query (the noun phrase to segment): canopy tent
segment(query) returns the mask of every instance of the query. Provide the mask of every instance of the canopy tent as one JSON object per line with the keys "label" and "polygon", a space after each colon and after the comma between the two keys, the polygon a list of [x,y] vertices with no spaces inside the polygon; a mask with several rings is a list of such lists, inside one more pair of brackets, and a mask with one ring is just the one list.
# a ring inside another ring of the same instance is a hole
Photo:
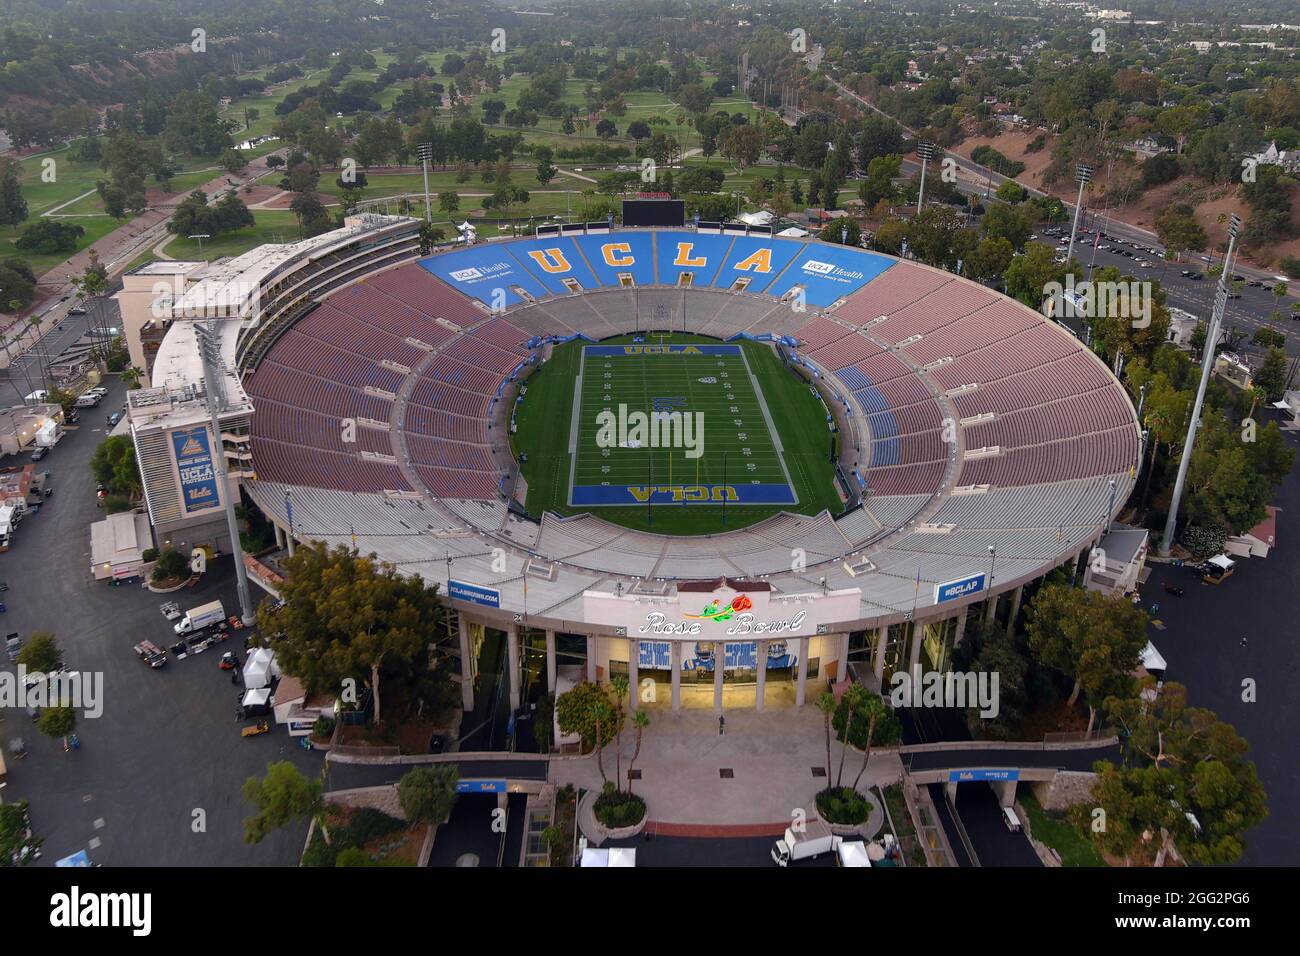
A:
{"label": "canopy tent", "polygon": [[775,234],[777,237],[794,238],[801,238],[809,236],[812,233],[797,226],[792,226]]}
{"label": "canopy tent", "polygon": [[243,669],[243,679],[245,687],[252,689],[261,688],[269,688],[272,678],[278,678],[280,674],[274,652],[266,648],[259,648],[250,653]]}
{"label": "canopy tent", "polygon": [[868,849],[862,841],[842,842],[838,849],[840,865],[844,867],[868,867],[872,865]]}
{"label": "canopy tent", "polygon": [[625,848],[615,847],[607,849],[586,847],[582,850],[581,867],[635,867],[636,852],[635,848]]}

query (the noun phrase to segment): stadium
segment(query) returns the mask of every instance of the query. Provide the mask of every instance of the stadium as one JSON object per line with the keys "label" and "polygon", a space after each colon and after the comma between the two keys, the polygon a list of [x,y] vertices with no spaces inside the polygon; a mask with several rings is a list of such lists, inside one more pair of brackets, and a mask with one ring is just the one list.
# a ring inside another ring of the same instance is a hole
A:
{"label": "stadium", "polygon": [[[875,683],[897,668],[944,669],[972,614],[1015,618],[1024,584],[1080,559],[1102,536],[1132,487],[1140,437],[1133,407],[1109,369],[1067,330],[1028,307],[966,279],[906,260],[815,240],[778,237],[731,224],[621,229],[605,223],[550,228],[528,238],[464,245],[422,256],[410,244],[412,220],[370,217],[398,241],[377,250],[367,228],[352,229],[353,271],[296,298],[289,308],[246,320],[228,353],[252,407],[243,486],[292,550],[295,540],[354,545],[446,589],[458,616],[466,702],[472,703],[472,665],[483,640],[505,641],[514,706],[519,706],[519,654],[545,640],[548,687],[625,673],[647,701],[672,708],[804,705],[808,680],[842,679],[853,646]],[[308,256],[316,270],[330,260],[316,246]]]}

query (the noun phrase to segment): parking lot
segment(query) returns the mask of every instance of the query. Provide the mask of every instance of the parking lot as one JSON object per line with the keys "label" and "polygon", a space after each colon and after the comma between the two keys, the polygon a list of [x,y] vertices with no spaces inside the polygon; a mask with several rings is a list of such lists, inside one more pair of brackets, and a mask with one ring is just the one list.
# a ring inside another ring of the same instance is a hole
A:
{"label": "parking lot", "polygon": [[[319,772],[323,756],[301,750],[282,730],[250,739],[241,738],[235,714],[237,689],[217,666],[222,649],[243,645],[238,636],[203,653],[153,671],[134,655],[132,645],[146,638],[166,648],[174,639],[158,605],[174,598],[185,609],[220,597],[232,613],[238,607],[231,558],[216,560],[199,586],[172,596],[155,595],[134,583],[115,588],[90,580],[89,525],[104,516],[97,506],[89,459],[106,434],[103,416],[122,407],[124,388],[110,379],[111,393],[98,408],[83,411],[79,429],[70,431],[38,467],[50,470],[55,496],[18,528],[11,550],[0,556],[0,576],[7,584],[4,632],[53,631],[58,638],[68,669],[103,674],[103,716],[78,721],[79,750],[65,753],[60,741],[43,738],[20,709],[6,710],[0,728],[9,770],[7,787],[0,794],[6,802],[30,799],[34,829],[45,841],[41,866],[84,848],[94,862],[106,865],[218,866],[293,865],[305,840],[306,822],[280,830],[255,848],[242,843],[242,820],[250,811],[239,793],[246,777],[263,774],[269,762],[288,758],[307,773]],[[8,755],[8,741],[21,735],[31,753],[19,761]],[[9,456],[0,465],[27,464],[29,456]]]}

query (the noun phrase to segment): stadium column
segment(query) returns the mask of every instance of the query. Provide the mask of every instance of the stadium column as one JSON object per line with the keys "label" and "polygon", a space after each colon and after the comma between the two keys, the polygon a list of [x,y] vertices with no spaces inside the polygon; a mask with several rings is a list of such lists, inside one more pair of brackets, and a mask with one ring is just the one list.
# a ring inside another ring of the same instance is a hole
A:
{"label": "stadium column", "polygon": [[676,712],[680,710],[681,690],[682,646],[680,641],[670,641],[671,692],[672,711]]}
{"label": "stadium column", "polygon": [[557,676],[556,632],[552,630],[545,631],[546,645],[547,689],[547,693],[553,696],[556,688]]}
{"label": "stadium column", "polygon": [[597,678],[597,659],[598,637],[590,635],[586,638],[587,646],[587,665],[586,669],[587,673],[586,679],[590,682],[596,682]]}
{"label": "stadium column", "polygon": [[848,675],[848,660],[850,636],[847,632],[838,636],[837,641],[837,649],[839,657],[837,668],[836,680],[842,680],[847,679]]}
{"label": "stadium column", "polygon": [[873,658],[873,670],[877,683],[883,688],[883,675],[886,645],[888,640],[888,627],[883,625],[876,628],[876,637]]}
{"label": "stadium column", "polygon": [[463,708],[467,712],[473,711],[474,704],[473,657],[466,617],[462,614],[458,615],[459,623],[459,645],[461,661],[461,691]]}
{"label": "stadium column", "polygon": [[1014,590],[1006,628],[1007,635],[1010,636],[1014,633],[1015,624],[1021,603],[1023,588],[1023,583]]}
{"label": "stadium column", "polygon": [[808,672],[808,657],[810,649],[810,639],[806,637],[798,638],[798,672],[796,690],[796,706],[804,706],[806,699],[806,691]]}
{"label": "stadium column", "polygon": [[914,673],[915,669],[919,664],[920,654],[924,636],[924,624],[914,619],[911,623],[911,642],[908,669],[909,674]]}
{"label": "stadium column", "polygon": [[718,641],[714,645],[714,708],[716,713],[722,713],[723,709],[724,678],[725,666],[725,642]]}
{"label": "stadium column", "polygon": [[629,710],[634,712],[637,708],[638,687],[639,679],[639,654],[640,644],[639,640],[628,638],[628,680]]}
{"label": "stadium column", "polygon": [[277,523],[273,523],[275,538],[277,549],[282,549],[286,546],[284,529]]}
{"label": "stadium column", "polygon": [[517,625],[512,624],[507,630],[508,658],[510,689],[510,704],[512,713],[517,711],[520,706],[520,665],[519,642],[519,630]]}
{"label": "stadium column", "polygon": [[756,641],[757,674],[756,693],[756,710],[760,712],[764,710],[764,704],[766,680],[766,669],[769,642],[765,640]]}
{"label": "stadium column", "polygon": [[998,595],[991,593],[986,602],[985,617],[984,622],[986,626],[991,624],[995,620],[998,600]]}
{"label": "stadium column", "polygon": [[961,641],[963,640],[969,608],[963,606],[957,617],[957,624],[953,644],[954,648],[960,645]]}

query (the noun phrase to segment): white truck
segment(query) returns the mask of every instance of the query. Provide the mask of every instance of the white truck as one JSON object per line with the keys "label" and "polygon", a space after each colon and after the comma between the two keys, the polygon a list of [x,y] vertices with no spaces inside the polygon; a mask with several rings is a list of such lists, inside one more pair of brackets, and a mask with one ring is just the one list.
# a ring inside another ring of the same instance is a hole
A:
{"label": "white truck", "polygon": [[828,824],[818,818],[807,821],[803,828],[797,832],[792,828],[787,828],[782,839],[775,842],[771,851],[771,858],[782,867],[788,866],[790,862],[813,858],[838,849],[841,843],[841,837],[835,835]]}
{"label": "white truck", "polygon": [[174,626],[174,630],[177,635],[184,635],[224,621],[226,617],[222,602],[218,600],[190,609]]}

